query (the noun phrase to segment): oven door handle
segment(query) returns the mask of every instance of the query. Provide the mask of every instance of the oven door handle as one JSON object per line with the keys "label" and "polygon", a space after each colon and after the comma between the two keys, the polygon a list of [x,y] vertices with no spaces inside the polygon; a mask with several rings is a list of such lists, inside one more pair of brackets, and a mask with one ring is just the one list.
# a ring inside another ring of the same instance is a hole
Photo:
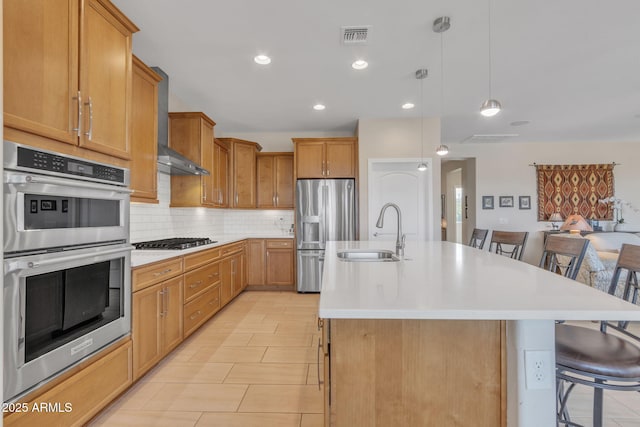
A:
{"label": "oven door handle", "polygon": [[134,250],[133,246],[130,247],[124,248],[120,247],[116,249],[105,250],[98,252],[90,253],[79,255],[74,255],[62,257],[57,257],[52,259],[35,262],[31,261],[9,261],[5,262],[5,274],[13,271],[17,271],[42,267],[73,261],[118,253]]}
{"label": "oven door handle", "polygon": [[14,184],[28,184],[33,183],[48,184],[87,189],[96,190],[106,190],[121,193],[130,194],[134,191],[124,187],[120,187],[113,185],[93,183],[84,182],[45,176],[26,175],[8,174],[7,183]]}

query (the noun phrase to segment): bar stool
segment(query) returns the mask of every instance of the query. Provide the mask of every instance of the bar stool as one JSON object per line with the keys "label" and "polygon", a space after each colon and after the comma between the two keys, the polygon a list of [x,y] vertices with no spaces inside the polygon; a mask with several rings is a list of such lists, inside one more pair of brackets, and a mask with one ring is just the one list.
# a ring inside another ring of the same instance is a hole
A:
{"label": "bar stool", "polygon": [[513,259],[521,260],[528,236],[528,232],[493,231],[489,249],[489,251],[501,255],[508,256]]}
{"label": "bar stool", "polygon": [[474,248],[483,249],[487,235],[488,235],[488,229],[482,229],[474,228],[470,239],[469,246]]}
{"label": "bar stool", "polygon": [[573,280],[577,279],[576,278],[590,241],[583,238],[569,238],[569,236],[550,235],[546,240],[539,266],[550,271],[555,272]]}
{"label": "bar stool", "polygon": [[[593,418],[593,427],[602,427],[603,417],[603,390],[640,391],[640,336],[628,331],[628,321],[602,321],[599,330],[565,324],[556,324],[556,377],[558,397],[557,423],[569,426],[579,426],[571,421],[566,405],[571,392],[576,384],[583,384],[594,388]],[[638,302],[638,275],[640,271],[640,246],[623,244],[608,292],[614,296],[621,276],[625,270],[627,275],[624,283],[623,299],[635,304]],[[608,329],[614,329],[620,336],[611,334]],[[570,384],[565,391],[564,386],[566,382]]]}

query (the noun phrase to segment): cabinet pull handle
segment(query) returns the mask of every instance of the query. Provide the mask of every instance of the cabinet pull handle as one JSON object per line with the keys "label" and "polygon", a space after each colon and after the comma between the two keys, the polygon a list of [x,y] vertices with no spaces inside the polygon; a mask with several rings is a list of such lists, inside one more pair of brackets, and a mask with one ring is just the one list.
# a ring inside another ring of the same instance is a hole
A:
{"label": "cabinet pull handle", "polygon": [[200,316],[201,312],[201,310],[198,310],[196,313],[190,316],[190,320],[192,320]]}
{"label": "cabinet pull handle", "polygon": [[190,285],[189,286],[190,290],[191,289],[195,288],[201,285],[202,283],[202,281],[200,280]]}
{"label": "cabinet pull handle", "polygon": [[87,102],[83,105],[87,105],[89,108],[89,129],[85,134],[90,142],[92,139],[93,118],[93,115],[92,100],[90,96],[88,98],[88,102]]}
{"label": "cabinet pull handle", "polygon": [[318,338],[317,358],[317,374],[318,386],[318,390],[321,390],[321,384],[323,384],[323,381],[321,381],[320,376],[320,354],[322,346],[321,340],[322,339]]}
{"label": "cabinet pull handle", "polygon": [[164,312],[165,316],[167,315],[168,311],[168,305],[170,290],[170,288],[165,288],[165,294],[164,292],[165,302],[165,308]]}
{"label": "cabinet pull handle", "polygon": [[238,194],[236,191],[235,196],[235,204],[237,207],[239,198],[238,195]]}
{"label": "cabinet pull handle", "polygon": [[204,178],[204,176],[202,180],[203,186],[203,201],[206,201],[207,199],[207,191],[206,182]]}
{"label": "cabinet pull handle", "polygon": [[272,203],[275,207],[276,205],[276,204],[277,202],[276,203],[277,198],[276,200],[276,196],[275,193],[272,197]]}
{"label": "cabinet pull handle", "polygon": [[164,317],[165,313],[165,308],[164,310],[165,302],[164,296],[165,292],[165,289],[164,289],[160,291],[159,294],[161,297],[161,304],[159,316],[162,317]]}
{"label": "cabinet pull handle", "polygon": [[279,197],[276,193],[276,196],[275,201],[276,199],[275,205],[278,206],[279,204]]}
{"label": "cabinet pull handle", "polygon": [[167,274],[168,273],[172,271],[172,269],[166,269],[166,270],[159,272],[157,272],[153,273],[153,276],[156,277]]}
{"label": "cabinet pull handle", "polygon": [[77,96],[73,98],[77,101],[78,112],[77,115],[77,127],[71,130],[76,132],[78,137],[81,135],[82,111],[82,108],[81,93],[82,92],[78,91]]}
{"label": "cabinet pull handle", "polygon": [[326,171],[327,171],[326,175],[329,176],[330,176],[330,163],[328,160],[326,163]]}

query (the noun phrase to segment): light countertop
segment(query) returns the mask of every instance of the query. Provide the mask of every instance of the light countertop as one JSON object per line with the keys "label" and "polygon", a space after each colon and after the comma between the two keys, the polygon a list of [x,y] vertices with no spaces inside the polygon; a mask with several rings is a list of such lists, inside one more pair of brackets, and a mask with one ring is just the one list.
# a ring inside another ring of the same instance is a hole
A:
{"label": "light countertop", "polygon": [[336,253],[342,250],[374,248],[394,250],[395,242],[354,241],[350,242],[327,242],[319,310],[320,318],[440,319],[531,320],[601,320],[640,320],[640,308],[602,292],[532,265],[466,246],[445,242],[407,242],[404,260],[397,262],[348,262],[338,259]]}
{"label": "light countertop", "polygon": [[131,258],[131,267],[137,267],[155,262],[189,254],[196,252],[221,246],[243,240],[252,238],[277,239],[285,238],[286,239],[291,239],[295,236],[289,234],[285,235],[281,233],[264,233],[260,234],[253,233],[249,234],[219,235],[210,238],[217,242],[212,244],[199,246],[182,250],[133,250]]}

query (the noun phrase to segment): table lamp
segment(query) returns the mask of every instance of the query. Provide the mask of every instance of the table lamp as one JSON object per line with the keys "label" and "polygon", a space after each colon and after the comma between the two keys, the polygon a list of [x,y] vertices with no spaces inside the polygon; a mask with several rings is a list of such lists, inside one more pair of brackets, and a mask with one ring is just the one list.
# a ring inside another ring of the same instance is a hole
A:
{"label": "table lamp", "polygon": [[555,212],[550,215],[549,220],[552,224],[552,229],[554,230],[558,230],[559,227],[557,223],[559,222],[563,222],[563,219],[560,213],[556,212]]}
{"label": "table lamp", "polygon": [[582,231],[593,231],[593,229],[586,221],[582,216],[577,214],[573,214],[568,217],[560,228],[560,230],[569,230],[570,233],[574,234],[578,234]]}

